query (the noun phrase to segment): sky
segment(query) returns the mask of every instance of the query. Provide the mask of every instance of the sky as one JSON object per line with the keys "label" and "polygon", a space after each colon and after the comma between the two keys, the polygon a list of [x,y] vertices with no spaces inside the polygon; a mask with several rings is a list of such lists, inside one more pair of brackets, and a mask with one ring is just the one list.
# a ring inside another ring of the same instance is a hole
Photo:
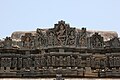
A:
{"label": "sky", "polygon": [[86,27],[88,31],[89,30],[93,30],[112,31],[116,31],[120,37],[120,0],[0,0],[0,38],[6,38],[4,37],[9,36],[15,31],[34,31],[38,28],[53,28],[54,26],[58,21],[63,20],[67,23],[69,23],[72,28],[72,26],[78,28]]}

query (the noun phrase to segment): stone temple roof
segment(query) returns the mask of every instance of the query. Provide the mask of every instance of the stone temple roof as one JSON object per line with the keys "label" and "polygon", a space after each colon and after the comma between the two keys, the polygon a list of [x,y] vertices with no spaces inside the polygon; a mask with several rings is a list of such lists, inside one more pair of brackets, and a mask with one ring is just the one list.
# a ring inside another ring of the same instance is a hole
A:
{"label": "stone temple roof", "polygon": [[[97,31],[87,30],[87,37],[91,37],[95,32],[99,33],[104,39],[104,41],[107,41],[115,37],[119,37],[118,36],[117,32],[113,31]],[[24,36],[26,32],[27,33],[32,33],[33,37],[34,36],[36,35],[36,31],[16,31],[11,34],[11,38],[15,40],[19,40],[17,41],[21,40],[21,36]],[[43,29],[43,32],[46,32],[47,29]],[[76,29],[77,31],[81,31],[81,29]]]}
{"label": "stone temple roof", "polygon": [[120,38],[118,38],[118,34],[116,32],[112,31],[94,31],[86,30],[86,28],[77,29],[77,28],[72,27],[68,24],[67,24],[62,20],[57,23],[59,24],[55,24],[53,28],[45,29],[37,28],[36,31],[28,31],[30,32],[22,31],[17,31],[12,33],[11,37],[7,37],[2,41],[0,41],[0,78],[6,78],[4,77],[10,78],[8,77],[15,78],[44,78],[53,77],[57,76],[55,80],[63,80],[63,79],[59,77],[72,78],[120,78]]}
{"label": "stone temple roof", "polygon": [[[118,36],[117,32],[113,31],[98,31],[86,30],[86,28],[83,28],[79,29],[75,28],[75,32],[77,33],[82,32],[82,29],[85,29],[87,35],[85,36],[90,37],[95,33],[97,33],[102,36],[104,41],[108,41],[113,38],[118,37]],[[16,31],[11,34],[11,38],[14,40],[18,40],[18,41],[22,39],[20,38],[26,34],[24,33],[32,33],[32,36],[36,36],[36,31]],[[54,28],[44,29],[40,29],[42,33],[42,34],[46,35],[46,33],[47,31],[55,29],[55,30],[58,28],[55,28],[61,25],[67,28],[69,27],[73,28],[75,27],[72,27],[68,24],[64,23],[66,22],[62,20],[57,22],[59,23],[58,24],[54,24]],[[39,29],[39,28],[38,27],[38,29]]]}

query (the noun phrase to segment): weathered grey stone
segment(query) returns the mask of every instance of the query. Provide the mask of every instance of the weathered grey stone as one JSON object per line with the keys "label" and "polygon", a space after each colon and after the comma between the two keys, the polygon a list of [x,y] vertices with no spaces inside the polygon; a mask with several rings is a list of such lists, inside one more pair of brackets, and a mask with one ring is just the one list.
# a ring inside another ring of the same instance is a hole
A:
{"label": "weathered grey stone", "polygon": [[[32,32],[16,32],[11,35],[11,37],[6,37],[5,40],[0,41],[0,77],[56,77],[56,74],[60,74],[64,77],[120,77],[120,40],[118,37],[116,32],[92,31],[87,30],[86,28],[78,29],[72,27],[68,24],[64,23],[66,22],[62,20],[55,24],[53,28],[49,29],[43,29],[37,28],[37,30]],[[58,80],[62,80],[59,76]]]}

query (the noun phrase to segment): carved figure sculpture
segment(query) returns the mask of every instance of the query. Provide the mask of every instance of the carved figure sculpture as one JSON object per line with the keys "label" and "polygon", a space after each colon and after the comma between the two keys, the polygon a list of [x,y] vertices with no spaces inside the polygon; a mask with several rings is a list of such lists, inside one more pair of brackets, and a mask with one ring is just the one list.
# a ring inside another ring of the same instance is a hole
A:
{"label": "carved figure sculpture", "polygon": [[13,58],[11,63],[11,67],[15,68],[16,66],[17,68],[17,58]]}
{"label": "carved figure sculpture", "polygon": [[79,33],[79,46],[82,47],[86,47],[86,39],[87,41],[86,34],[86,28],[82,28],[82,29]]}
{"label": "carved figure sculpture", "polygon": [[68,35],[67,33],[68,38],[67,41],[67,45],[72,45],[73,46],[74,45],[75,47],[75,41],[76,43],[75,39],[76,41],[75,36],[75,28],[72,29],[71,27],[69,30],[68,28]]}
{"label": "carved figure sculpture", "polygon": [[90,39],[91,43],[91,47],[94,48],[103,48],[104,47],[103,44],[104,46],[103,38],[104,37],[102,37],[97,33],[96,33],[93,35],[92,36]]}
{"label": "carved figure sculpture", "polygon": [[36,34],[37,32],[36,37],[35,44],[37,48],[44,47],[45,46],[45,42],[46,42],[44,34],[43,34],[41,29],[37,29]]}
{"label": "carved figure sculpture", "polygon": [[56,32],[57,36],[57,39],[59,43],[59,45],[64,45],[66,41],[65,42],[66,36],[66,32],[64,31],[66,31],[64,26],[62,25],[60,25],[59,29],[60,30]]}

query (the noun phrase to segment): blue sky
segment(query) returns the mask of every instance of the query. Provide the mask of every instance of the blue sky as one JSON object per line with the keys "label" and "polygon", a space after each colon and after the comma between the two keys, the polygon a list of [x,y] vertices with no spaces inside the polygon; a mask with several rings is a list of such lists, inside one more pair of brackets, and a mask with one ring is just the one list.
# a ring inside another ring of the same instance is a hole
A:
{"label": "blue sky", "polygon": [[48,28],[53,27],[55,23],[56,23],[60,20],[64,20],[72,26],[79,28],[83,27],[83,26],[91,30],[100,30],[115,31],[119,33],[119,37],[120,35],[120,0],[0,0],[0,38],[3,38],[7,36],[10,36],[12,32],[17,31],[30,31],[35,30],[38,28]]}

